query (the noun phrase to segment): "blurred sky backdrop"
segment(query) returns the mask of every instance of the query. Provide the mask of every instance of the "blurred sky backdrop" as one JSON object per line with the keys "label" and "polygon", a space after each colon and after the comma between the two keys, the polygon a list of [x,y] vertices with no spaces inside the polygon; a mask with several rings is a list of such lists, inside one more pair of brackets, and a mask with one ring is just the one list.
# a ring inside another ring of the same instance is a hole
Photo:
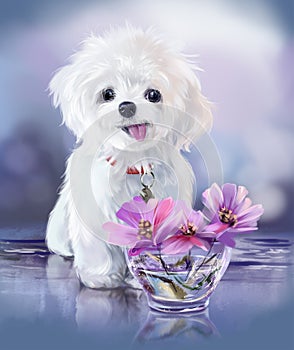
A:
{"label": "blurred sky backdrop", "polygon": [[[211,1],[146,1],[124,0],[92,1],[58,0],[44,1],[32,0],[20,1],[1,1],[0,22],[0,191],[0,226],[21,226],[36,222],[45,222],[55,202],[65,160],[74,143],[74,139],[63,126],[59,126],[61,119],[59,111],[54,110],[46,89],[54,71],[66,62],[67,58],[90,32],[101,33],[111,25],[122,25],[126,22],[145,28],[153,25],[170,39],[182,44],[185,54],[199,54],[198,65],[205,70],[200,75],[203,92],[214,104],[214,115],[215,119],[212,137],[220,153],[224,170],[224,180],[248,186],[253,200],[263,204],[265,208],[262,226],[267,231],[292,231],[294,222],[293,208],[294,200],[294,141],[293,137],[294,109],[294,2],[290,0],[282,1],[267,0]],[[193,164],[193,153],[190,159]]]}

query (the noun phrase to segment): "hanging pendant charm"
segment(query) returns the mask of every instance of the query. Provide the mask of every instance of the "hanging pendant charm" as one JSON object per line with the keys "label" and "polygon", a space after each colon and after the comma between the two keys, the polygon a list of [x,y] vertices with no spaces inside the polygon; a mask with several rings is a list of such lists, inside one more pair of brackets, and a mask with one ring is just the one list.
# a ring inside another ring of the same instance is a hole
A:
{"label": "hanging pendant charm", "polygon": [[[148,202],[150,198],[155,198],[151,190],[152,185],[153,186],[155,179],[153,172],[148,172],[150,173],[146,173],[142,174],[140,180],[143,187],[143,188],[140,193],[141,198],[147,203]],[[152,177],[150,184],[146,184],[144,181],[144,177],[147,176]]]}
{"label": "hanging pendant charm", "polygon": [[141,190],[140,195],[142,198],[146,203],[148,202],[150,198],[154,198],[154,196],[151,190],[149,189],[151,188],[145,187]]}

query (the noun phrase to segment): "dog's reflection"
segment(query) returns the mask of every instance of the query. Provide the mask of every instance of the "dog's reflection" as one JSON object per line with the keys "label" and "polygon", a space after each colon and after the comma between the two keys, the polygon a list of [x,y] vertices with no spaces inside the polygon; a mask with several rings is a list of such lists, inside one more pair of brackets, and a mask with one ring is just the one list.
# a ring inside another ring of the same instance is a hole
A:
{"label": "dog's reflection", "polygon": [[142,318],[146,317],[146,309],[147,307],[146,300],[141,290],[126,287],[108,290],[96,290],[83,287],[77,296],[76,301],[76,321],[79,328],[87,331],[108,328],[122,329],[126,327],[129,328],[141,322]]}
{"label": "dog's reflection", "polygon": [[218,335],[218,331],[210,319],[208,309],[200,313],[186,314],[166,314],[149,311],[145,295],[142,290],[132,288],[127,286],[114,289],[91,289],[81,286],[75,274],[72,260],[65,260],[57,255],[53,255],[48,258],[46,271],[50,293],[55,299],[55,304],[58,311],[64,317],[68,319],[74,319],[79,329],[87,332],[114,329],[134,329],[134,335],[139,326],[143,325],[135,337],[135,340],[140,342],[161,339],[174,338],[178,336],[182,338],[197,339]]}
{"label": "dog's reflection", "polygon": [[119,328],[125,327],[136,326],[146,318],[148,308],[145,296],[142,290],[137,289],[127,286],[114,289],[91,289],[81,286],[79,281],[76,276],[73,265],[73,260],[64,259],[56,255],[52,255],[48,257],[46,269],[47,279],[51,297],[55,298],[54,309],[50,311],[57,313],[63,318],[70,319],[74,318],[79,328],[86,330],[100,330],[109,328],[115,326]]}
{"label": "dog's reflection", "polygon": [[219,336],[219,332],[209,317],[209,310],[207,309],[199,313],[183,314],[166,314],[153,311],[149,312],[146,322],[136,336],[136,341],[139,342],[153,341],[171,338],[175,338],[179,336],[183,339],[198,340],[214,336]]}

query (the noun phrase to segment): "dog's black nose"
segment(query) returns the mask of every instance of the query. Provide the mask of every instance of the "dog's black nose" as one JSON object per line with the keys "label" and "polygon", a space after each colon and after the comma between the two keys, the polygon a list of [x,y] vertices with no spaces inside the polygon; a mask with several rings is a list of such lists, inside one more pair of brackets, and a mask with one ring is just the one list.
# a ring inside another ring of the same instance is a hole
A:
{"label": "dog's black nose", "polygon": [[120,104],[118,108],[121,115],[126,118],[129,118],[134,116],[136,112],[136,106],[133,102],[125,101]]}

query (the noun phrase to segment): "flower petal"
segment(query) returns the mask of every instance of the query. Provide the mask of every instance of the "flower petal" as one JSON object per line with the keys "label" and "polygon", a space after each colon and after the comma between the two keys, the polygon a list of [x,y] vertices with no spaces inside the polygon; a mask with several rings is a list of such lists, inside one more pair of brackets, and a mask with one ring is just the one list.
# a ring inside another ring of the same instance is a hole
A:
{"label": "flower petal", "polygon": [[135,201],[134,199],[128,202],[123,203],[121,207],[124,210],[130,213],[140,214],[140,209],[142,205],[146,205],[146,203],[140,203],[139,201]]}
{"label": "flower petal", "polygon": [[150,198],[146,204],[145,202],[145,207],[143,204],[141,208],[140,207],[140,212],[143,219],[150,222],[151,223],[153,223],[154,213],[155,210],[158,204],[158,199],[152,198],[151,199]]}
{"label": "flower petal", "polygon": [[204,205],[209,211],[211,213],[216,213],[223,204],[223,194],[219,186],[215,183],[211,186],[211,187],[203,192],[202,197],[202,201]]}
{"label": "flower petal", "polygon": [[136,229],[129,226],[111,222],[106,223],[101,227],[109,233],[107,241],[110,243],[118,245],[130,245],[134,244],[137,240],[137,231]]}
{"label": "flower petal", "polygon": [[198,232],[197,237],[198,237],[202,239],[202,238],[206,239],[208,238],[212,238],[212,239],[216,238],[217,234],[214,232],[204,231],[199,233]]}
{"label": "flower petal", "polygon": [[208,251],[210,247],[210,245],[208,241],[195,237],[197,236],[194,236],[190,237],[190,242],[199,247],[203,249],[204,250]]}
{"label": "flower petal", "polygon": [[153,215],[154,210],[158,202],[158,200],[154,199],[150,199],[146,204],[145,202],[141,197],[137,196],[138,197],[134,197],[131,201],[127,202],[122,205],[122,208],[133,215],[135,217],[139,216],[145,220],[152,221]]}
{"label": "flower petal", "polygon": [[238,215],[238,213],[240,213],[245,210],[249,208],[252,204],[252,203],[251,199],[247,197],[243,201],[238,204],[240,205],[235,206],[234,213]]}
{"label": "flower petal", "polygon": [[116,215],[120,220],[124,221],[124,222],[132,227],[137,228],[138,226],[138,224],[141,218],[141,216],[140,214],[133,211],[129,211],[125,209],[124,205],[117,211]]}
{"label": "flower petal", "polygon": [[228,209],[232,209],[234,206],[236,196],[237,192],[237,188],[235,184],[227,183],[222,186],[223,197],[224,199],[224,207]]}
{"label": "flower petal", "polygon": [[147,249],[154,248],[156,248],[152,245],[152,241],[150,240],[144,239],[146,240],[141,240],[137,241],[135,245],[128,251],[128,253],[130,256],[134,256],[139,254],[145,250]]}
{"label": "flower petal", "polygon": [[174,203],[175,204],[172,198],[170,197],[167,198],[160,201],[159,201],[154,211],[153,225],[154,229],[155,231],[159,225],[169,216],[174,207]]}
{"label": "flower petal", "polygon": [[256,220],[249,221],[245,220],[247,221],[240,222],[234,227],[237,228],[252,227],[257,227],[257,225],[258,221]]}
{"label": "flower petal", "polygon": [[241,227],[233,228],[227,231],[230,232],[235,232],[236,234],[245,232],[249,232],[254,231],[258,229],[258,227],[251,226],[247,226],[245,227]]}
{"label": "flower petal", "polygon": [[[205,227],[205,231],[212,232],[216,233],[214,234],[219,234],[224,232],[228,230],[229,229],[229,225],[227,224],[225,224],[219,221],[216,222],[211,224],[210,224]],[[203,234],[205,233],[204,231]]]}
{"label": "flower petal", "polygon": [[251,206],[241,213],[240,212],[240,216],[238,216],[238,222],[237,227],[239,223],[240,224],[248,222],[257,221],[263,213],[264,211],[263,206],[259,204],[257,205]]}
{"label": "flower petal", "polygon": [[174,254],[185,253],[189,251],[193,246],[193,245],[192,241],[191,243],[189,237],[179,236],[173,236],[175,237],[171,237],[162,243],[162,253],[167,254]]}
{"label": "flower petal", "polygon": [[235,202],[236,207],[237,206],[242,202],[244,201],[244,200],[248,194],[248,189],[243,186],[238,186]]}
{"label": "flower petal", "polygon": [[131,256],[136,256],[138,255],[146,249],[145,247],[141,248],[132,247],[134,248],[130,248],[128,251],[128,255]]}
{"label": "flower petal", "polygon": [[182,210],[179,212],[174,216],[167,220],[155,231],[154,230],[153,236],[154,244],[156,245],[162,243],[167,237],[172,236],[178,232],[180,227],[186,220],[186,218]]}
{"label": "flower petal", "polygon": [[236,234],[234,233],[229,232],[225,232],[225,233],[221,235],[218,239],[218,241],[222,243],[227,246],[232,247],[232,248],[235,247],[236,243],[234,240],[234,238]]}
{"label": "flower petal", "polygon": [[145,203],[145,202],[141,196],[135,196],[134,198],[133,196],[133,201],[140,203]]}
{"label": "flower petal", "polygon": [[198,231],[201,231],[206,224],[204,220],[204,217],[201,211],[195,211],[193,209],[188,217],[188,221],[193,223],[198,229]]}
{"label": "flower petal", "polygon": [[144,251],[144,250],[149,249],[147,250],[152,250],[157,249],[154,245],[153,247],[152,241],[149,239],[141,239],[143,240],[138,240],[136,243],[128,252],[129,255],[137,255]]}

